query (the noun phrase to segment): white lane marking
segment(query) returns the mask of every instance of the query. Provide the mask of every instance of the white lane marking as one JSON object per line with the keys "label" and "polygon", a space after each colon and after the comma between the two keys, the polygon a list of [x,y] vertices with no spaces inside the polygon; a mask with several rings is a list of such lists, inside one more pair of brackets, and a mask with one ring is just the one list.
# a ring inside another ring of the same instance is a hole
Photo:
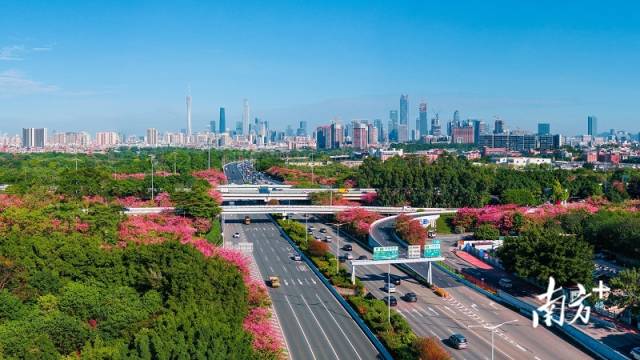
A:
{"label": "white lane marking", "polygon": [[520,345],[521,344],[515,343],[515,346],[519,349],[524,352],[527,352],[527,350]]}
{"label": "white lane marking", "polygon": [[318,327],[327,341],[336,359],[340,359],[324,330],[317,318],[311,309],[303,295],[300,295],[301,298],[311,314],[316,322]]}
{"label": "white lane marking", "polygon": [[310,285],[310,284],[309,280],[305,278],[306,279],[304,279],[307,284]]}
{"label": "white lane marking", "polygon": [[275,272],[272,266],[269,265],[269,268],[272,273],[274,273]]}
{"label": "white lane marking", "polygon": [[301,285],[303,285],[303,282],[299,279],[297,279],[298,283]]}
{"label": "white lane marking", "polygon": [[286,279],[283,279],[284,282],[287,287],[288,285],[288,283]]}
{"label": "white lane marking", "polygon": [[316,284],[316,281],[312,278],[311,280],[314,285]]}
{"label": "white lane marking", "polygon": [[489,305],[493,308],[497,310],[499,309],[494,302],[490,302]]}
{"label": "white lane marking", "polygon": [[436,337],[438,337],[438,336],[434,331],[430,329],[431,330],[429,330],[432,335]]}
{"label": "white lane marking", "polygon": [[287,273],[288,271],[284,265],[282,263],[281,266],[282,267],[284,272]]}
{"label": "white lane marking", "polygon": [[429,311],[433,312],[434,314],[434,315],[438,316],[440,314],[432,308],[430,307],[428,307]]}
{"label": "white lane marking", "polygon": [[300,322],[290,302],[287,296],[285,294],[285,299],[287,302],[291,310],[298,325],[301,330],[306,343],[307,343],[313,359],[317,359],[310,344],[307,336],[304,331]]}
{"label": "white lane marking", "polygon": [[321,299],[317,293],[316,294],[316,298],[317,296],[318,300],[323,306],[329,315],[330,315],[337,327],[339,329],[343,336],[348,342],[352,348],[358,358],[358,359],[362,360],[362,359],[355,348],[351,341],[350,341],[348,336],[347,336],[342,328],[338,323],[333,314],[327,307]]}
{"label": "white lane marking", "polygon": [[538,357],[538,356],[534,356],[534,359],[537,360],[543,360]]}
{"label": "white lane marking", "polygon": [[476,311],[480,311],[479,310],[476,304],[475,303],[471,305],[471,308]]}
{"label": "white lane marking", "polygon": [[412,309],[413,312],[417,314],[421,317],[424,317],[424,315],[416,309]]}
{"label": "white lane marking", "polygon": [[454,314],[456,314],[455,311],[454,311],[448,307],[446,306],[444,306],[445,309],[450,312]]}

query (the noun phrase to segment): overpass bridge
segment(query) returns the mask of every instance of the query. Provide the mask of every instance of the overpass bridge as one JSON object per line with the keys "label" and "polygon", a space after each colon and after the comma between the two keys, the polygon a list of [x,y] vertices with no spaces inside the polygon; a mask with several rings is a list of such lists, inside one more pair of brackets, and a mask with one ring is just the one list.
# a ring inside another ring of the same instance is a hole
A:
{"label": "overpass bridge", "polygon": [[355,189],[313,188],[294,188],[290,185],[237,185],[231,184],[229,185],[221,185],[216,189],[222,194],[222,200],[227,202],[247,200],[268,202],[271,200],[285,201],[290,200],[310,200],[313,193],[331,192],[340,196],[344,199],[352,201],[361,201],[366,194],[375,194],[377,190],[370,188]]}
{"label": "overpass bridge", "polygon": [[[316,205],[249,205],[245,206],[239,205],[222,205],[220,214],[227,215],[275,214],[333,214],[356,208],[361,208],[373,212],[391,215],[405,213],[414,213],[420,211],[428,212],[434,214],[454,213],[458,210],[454,208],[429,208],[397,207],[365,206],[360,206],[336,205],[332,206]],[[126,208],[124,212],[127,215],[139,215],[156,214],[164,212],[173,212],[175,208],[169,207],[155,207],[151,208]]]}

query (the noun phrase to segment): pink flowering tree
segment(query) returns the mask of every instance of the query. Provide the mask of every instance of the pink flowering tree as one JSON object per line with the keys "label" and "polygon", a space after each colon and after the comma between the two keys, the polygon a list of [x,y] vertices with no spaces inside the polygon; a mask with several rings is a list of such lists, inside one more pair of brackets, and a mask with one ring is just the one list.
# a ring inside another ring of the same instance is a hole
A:
{"label": "pink flowering tree", "polygon": [[370,225],[375,221],[383,217],[379,214],[368,211],[360,207],[356,207],[339,213],[335,216],[338,222],[347,224],[348,229],[358,236],[363,237],[368,236]]}

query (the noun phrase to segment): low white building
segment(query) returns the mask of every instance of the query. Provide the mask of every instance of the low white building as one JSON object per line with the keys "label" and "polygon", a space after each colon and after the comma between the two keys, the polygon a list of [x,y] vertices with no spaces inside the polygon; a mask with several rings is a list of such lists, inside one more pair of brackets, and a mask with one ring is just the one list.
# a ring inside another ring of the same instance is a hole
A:
{"label": "low white building", "polygon": [[494,160],[495,164],[504,165],[516,167],[524,167],[530,165],[541,165],[546,164],[550,165],[552,163],[552,159],[548,158],[518,157],[502,157]]}

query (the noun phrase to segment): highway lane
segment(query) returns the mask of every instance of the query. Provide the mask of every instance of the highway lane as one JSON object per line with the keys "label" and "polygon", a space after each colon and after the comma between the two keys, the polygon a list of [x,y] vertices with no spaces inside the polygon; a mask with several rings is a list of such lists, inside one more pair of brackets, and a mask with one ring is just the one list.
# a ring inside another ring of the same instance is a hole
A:
{"label": "highway lane", "polygon": [[[587,359],[592,357],[543,326],[534,329],[531,324],[531,320],[499,304],[494,303],[474,290],[460,283],[444,272],[434,267],[433,272],[433,280],[436,285],[447,290],[451,296],[449,300],[451,307],[463,312],[476,311],[483,324],[494,324],[517,319],[517,323],[507,325],[500,331],[501,335],[495,337],[506,338],[507,343],[519,350],[526,349],[521,353],[540,359]],[[393,220],[384,221],[380,226],[372,228],[373,236],[384,245],[397,245],[390,235],[393,230]],[[413,264],[412,269],[426,277],[426,264]]]}
{"label": "highway lane", "polygon": [[[482,326],[495,324],[510,320],[519,320],[515,323],[506,325],[495,333],[495,356],[499,359],[589,359],[589,356],[544,328],[532,329],[531,320],[513,311],[493,302],[471,289],[458,283],[447,275],[433,268],[434,282],[448,291],[452,296],[445,299],[439,297],[430,290],[392,266],[391,273],[403,276],[402,284],[397,287],[398,310],[407,320],[417,334],[423,336],[435,336],[440,339],[445,339],[453,333],[461,333],[467,337],[470,343],[470,349],[460,351],[449,348],[450,353],[457,359],[483,359],[490,354],[491,333]],[[387,295],[382,290],[387,270],[387,266],[358,266],[355,273],[361,279],[369,291],[379,299]],[[324,239],[324,235],[317,232],[320,227],[327,228],[327,234],[333,236],[333,241],[330,245],[331,252],[336,253],[337,244],[335,231],[329,227],[311,219],[307,223],[316,227],[314,235]],[[371,254],[356,243],[342,237],[340,243],[341,247],[346,241],[352,244],[354,258],[364,254],[370,258]],[[400,299],[400,295],[410,291],[418,295],[418,303],[407,303]],[[346,252],[339,250],[340,257]],[[297,217],[302,223],[304,218]]]}
{"label": "highway lane", "polygon": [[[264,279],[274,275],[280,277],[281,288],[268,290],[283,330],[292,359],[374,359],[379,357],[378,352],[355,322],[305,263],[293,260],[294,250],[282,236],[274,223],[266,215],[254,216],[251,225],[242,225],[242,216],[228,216],[225,226],[225,241],[237,242],[239,240],[253,243],[256,262]],[[241,234],[239,239],[231,238],[234,232]]]}

